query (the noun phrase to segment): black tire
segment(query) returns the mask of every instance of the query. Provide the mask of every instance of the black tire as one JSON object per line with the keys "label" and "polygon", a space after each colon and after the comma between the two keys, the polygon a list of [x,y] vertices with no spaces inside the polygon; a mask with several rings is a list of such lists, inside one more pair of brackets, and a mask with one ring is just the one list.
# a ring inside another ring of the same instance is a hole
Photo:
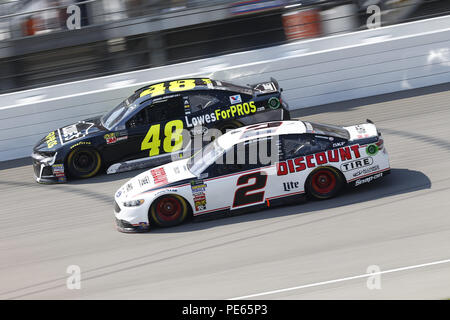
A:
{"label": "black tire", "polygon": [[78,148],[72,151],[71,151],[66,160],[69,176],[76,178],[89,178],[95,176],[99,172],[102,165],[101,157],[97,150],[90,148]]}
{"label": "black tire", "polygon": [[223,134],[230,130],[236,129],[243,126],[243,125],[241,122],[234,120],[230,121],[228,121],[218,126],[217,129],[221,131],[222,133]]}
{"label": "black tire", "polygon": [[313,171],[308,177],[306,181],[305,187],[308,197],[321,200],[331,198],[337,195],[341,190],[344,184],[343,178],[337,169],[329,167],[320,167]]}
{"label": "black tire", "polygon": [[162,196],[154,201],[150,208],[149,218],[152,222],[161,227],[169,227],[173,226],[178,225],[186,221],[189,215],[189,208],[187,203],[184,198],[178,195],[171,195]]}

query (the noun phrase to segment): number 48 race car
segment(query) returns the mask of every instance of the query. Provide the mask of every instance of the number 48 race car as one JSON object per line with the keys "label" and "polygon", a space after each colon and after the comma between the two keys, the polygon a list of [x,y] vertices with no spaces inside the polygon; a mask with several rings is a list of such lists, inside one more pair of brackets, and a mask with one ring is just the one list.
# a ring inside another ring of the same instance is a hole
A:
{"label": "number 48 race car", "polygon": [[[173,155],[182,155],[183,151],[190,146],[191,137],[202,135],[211,127],[223,132],[228,129],[233,129],[241,126],[264,121],[290,119],[288,106],[281,98],[281,90],[274,78],[270,81],[249,86],[240,86],[220,81],[196,78],[163,82],[143,87],[103,116],[89,119],[52,131],[34,146],[32,157],[36,181],[43,183],[66,182],[66,177],[77,178],[87,178],[95,176],[103,167],[109,174],[144,167],[154,167],[171,161]],[[185,130],[189,132],[187,138],[183,139]]]}
{"label": "number 48 race car", "polygon": [[280,121],[257,124],[239,128],[228,132],[209,144],[191,158],[177,161],[146,171],[127,182],[115,194],[115,216],[118,229],[123,232],[140,232],[149,230],[153,226],[167,227],[182,223],[189,218],[217,214],[227,214],[279,205],[295,199],[306,193],[310,198],[327,199],[336,195],[346,184],[359,185],[377,180],[390,172],[389,158],[381,135],[374,124],[369,121],[365,124],[343,127],[298,121]]}

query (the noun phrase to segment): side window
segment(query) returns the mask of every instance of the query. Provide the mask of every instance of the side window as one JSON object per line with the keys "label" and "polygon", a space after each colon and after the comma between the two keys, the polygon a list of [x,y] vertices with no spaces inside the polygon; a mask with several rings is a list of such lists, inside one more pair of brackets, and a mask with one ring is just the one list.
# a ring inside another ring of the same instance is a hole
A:
{"label": "side window", "polygon": [[286,135],[282,136],[282,159],[289,159],[315,153],[326,150],[331,147],[331,142],[327,136],[321,136],[306,134],[302,134],[298,135]]}
{"label": "side window", "polygon": [[136,114],[129,120],[127,121],[126,126],[128,128],[135,128],[141,126],[146,125],[149,123],[147,115],[147,111],[146,108],[144,108]]}
{"label": "side window", "polygon": [[192,113],[198,112],[204,109],[218,104],[220,101],[217,97],[212,94],[196,93],[193,94],[189,96],[189,100],[191,111]]}
{"label": "side window", "polygon": [[179,96],[176,97],[159,99],[155,101],[155,100],[149,105],[144,108],[127,121],[126,126],[128,128],[133,128],[145,125],[167,121],[169,120],[182,118],[184,115],[184,106],[183,99]]}
{"label": "side window", "polygon": [[165,98],[152,101],[154,102],[150,106],[146,108],[148,116],[150,123],[157,123],[169,120],[182,118],[184,115],[184,105],[183,100],[181,96],[175,96],[177,97]]}

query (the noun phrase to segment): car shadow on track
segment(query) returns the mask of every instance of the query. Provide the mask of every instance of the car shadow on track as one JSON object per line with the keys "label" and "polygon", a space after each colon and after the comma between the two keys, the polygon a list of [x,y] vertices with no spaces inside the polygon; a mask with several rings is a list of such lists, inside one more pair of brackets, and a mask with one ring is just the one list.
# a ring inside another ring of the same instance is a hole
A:
{"label": "car shadow on track", "polygon": [[[418,171],[406,169],[392,169],[390,174],[377,181],[356,187],[347,187],[335,198],[321,201],[307,200],[303,197],[299,198],[297,203],[236,215],[229,215],[202,220],[193,221],[179,226],[168,228],[156,228],[151,230],[150,233],[178,233],[191,232],[204,229],[244,222],[269,219],[306,213],[317,212],[317,214],[324,210],[356,204],[399,195],[403,195],[417,191],[431,188],[431,181],[426,175]],[[391,203],[405,198],[393,198],[384,202]],[[379,202],[374,206],[380,206]]]}

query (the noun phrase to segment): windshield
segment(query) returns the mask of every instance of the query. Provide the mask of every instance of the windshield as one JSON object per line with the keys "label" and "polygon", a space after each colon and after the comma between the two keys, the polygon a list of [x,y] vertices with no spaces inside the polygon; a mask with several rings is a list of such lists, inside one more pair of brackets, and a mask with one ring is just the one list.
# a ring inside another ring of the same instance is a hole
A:
{"label": "windshield", "polygon": [[140,96],[136,93],[131,96],[122,102],[117,106],[101,117],[101,121],[102,125],[109,130],[111,130],[123,119],[131,112],[133,111],[136,106],[136,101]]}
{"label": "windshield", "polygon": [[225,151],[218,143],[217,139],[210,143],[204,148],[200,150],[191,157],[187,165],[189,170],[195,175],[198,176],[221,156]]}

